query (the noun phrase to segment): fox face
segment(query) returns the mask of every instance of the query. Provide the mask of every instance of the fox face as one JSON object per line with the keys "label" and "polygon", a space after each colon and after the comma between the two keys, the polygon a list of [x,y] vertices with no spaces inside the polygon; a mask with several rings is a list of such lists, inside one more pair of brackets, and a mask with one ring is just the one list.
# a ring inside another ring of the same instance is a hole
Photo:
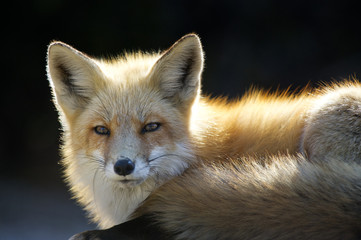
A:
{"label": "fox face", "polygon": [[117,182],[120,187],[132,187],[140,184],[150,177],[156,177],[160,178],[177,175],[187,167],[191,158],[191,145],[189,141],[188,121],[192,104],[199,94],[200,76],[203,58],[199,40],[195,35],[189,35],[184,37],[167,51],[161,55],[144,56],[138,55],[133,56],[129,55],[120,60],[106,61],[95,60],[63,43],[57,42],[52,43],[49,48],[49,60],[48,69],[57,106],[62,115],[62,121],[64,128],[68,133],[72,148],[85,163],[97,165],[107,179]]}
{"label": "fox face", "polygon": [[[106,211],[107,206],[116,205],[126,194],[102,201],[94,198],[104,195],[116,195],[113,189],[129,189],[128,194],[142,191],[145,185],[148,191],[136,200],[128,200],[137,203],[143,201],[152,188],[168,179],[181,173],[195,158],[193,152],[189,128],[189,124],[192,107],[200,93],[200,79],[203,66],[203,54],[199,38],[191,34],[184,37],[162,54],[127,54],[117,59],[109,60],[96,60],[61,42],[54,42],[49,46],[47,71],[55,102],[63,129],[63,144],[62,151],[65,174],[73,192],[79,200],[90,212],[96,220],[107,218],[100,215]],[[108,210],[115,218],[102,226],[115,224],[124,219],[115,216],[124,214],[132,208],[131,203],[125,202],[121,213],[117,212],[119,205]]]}
{"label": "fox face", "polygon": [[101,98],[95,97],[74,121],[74,129],[70,130],[72,143],[77,149],[82,149],[83,159],[88,159],[99,165],[99,171],[104,171],[104,175],[107,179],[117,182],[120,187],[132,187],[140,184],[149,177],[165,178],[179,174],[188,165],[191,151],[186,120],[179,120],[185,117],[166,99],[162,99],[161,94],[150,86],[127,86],[127,89],[135,89],[130,92],[108,83],[105,89],[97,90],[96,96],[102,95]]}

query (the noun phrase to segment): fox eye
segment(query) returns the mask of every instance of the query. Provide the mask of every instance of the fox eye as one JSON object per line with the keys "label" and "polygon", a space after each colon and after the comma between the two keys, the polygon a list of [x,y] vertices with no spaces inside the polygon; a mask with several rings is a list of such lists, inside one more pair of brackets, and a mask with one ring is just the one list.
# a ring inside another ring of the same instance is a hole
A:
{"label": "fox eye", "polygon": [[143,127],[142,132],[142,133],[151,132],[158,130],[161,125],[161,124],[156,122],[152,122],[147,124]]}
{"label": "fox eye", "polygon": [[97,126],[93,128],[95,129],[94,130],[96,134],[101,135],[108,135],[110,134],[110,130],[107,128],[103,126]]}

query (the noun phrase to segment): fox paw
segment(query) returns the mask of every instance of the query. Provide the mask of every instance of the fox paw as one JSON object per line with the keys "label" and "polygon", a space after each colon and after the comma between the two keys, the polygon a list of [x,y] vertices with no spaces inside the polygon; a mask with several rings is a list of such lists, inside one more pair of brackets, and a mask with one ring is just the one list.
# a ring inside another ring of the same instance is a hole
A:
{"label": "fox paw", "polygon": [[[91,230],[76,234],[70,238],[68,239],[71,240],[138,240],[141,239],[137,237],[132,235],[130,236],[126,234],[123,234],[122,231],[119,231],[115,228],[109,228],[111,229],[99,230]],[[137,233],[134,233],[134,235],[137,235]]]}
{"label": "fox paw", "polygon": [[94,230],[90,231],[86,231],[81,233],[76,234],[70,238],[68,239],[71,240],[106,240],[102,238],[101,238],[100,234],[101,230]]}

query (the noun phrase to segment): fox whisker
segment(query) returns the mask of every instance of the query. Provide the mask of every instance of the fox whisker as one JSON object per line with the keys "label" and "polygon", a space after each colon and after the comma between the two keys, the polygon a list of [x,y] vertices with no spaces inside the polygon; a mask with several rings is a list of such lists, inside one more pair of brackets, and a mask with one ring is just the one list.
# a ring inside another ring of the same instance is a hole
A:
{"label": "fox whisker", "polygon": [[176,154],[163,154],[165,155],[161,155],[154,158],[148,160],[149,163],[154,161],[160,158],[165,157],[172,156],[179,157],[183,157]]}

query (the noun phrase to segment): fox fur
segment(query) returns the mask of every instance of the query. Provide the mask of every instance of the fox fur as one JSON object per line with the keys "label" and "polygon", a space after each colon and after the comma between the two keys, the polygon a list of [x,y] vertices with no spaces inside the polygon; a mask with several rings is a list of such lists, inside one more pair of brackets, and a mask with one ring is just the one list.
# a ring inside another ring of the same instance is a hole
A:
{"label": "fox fur", "polygon": [[205,159],[190,167],[182,175],[172,179],[154,191],[134,214],[136,219],[109,229],[84,232],[73,237],[72,240],[96,239],[101,240],[130,239],[134,240],[173,239],[196,240],[237,239],[361,239],[361,171],[360,154],[361,124],[359,120],[361,112],[361,88],[357,82],[349,82],[341,85],[330,86],[319,92],[319,96],[307,112],[303,134],[300,141],[301,149],[299,155],[280,154],[256,156],[229,157],[224,161]]}
{"label": "fox fur", "polygon": [[[190,168],[181,176],[169,181],[154,192],[138,211],[139,216],[148,216],[148,225],[159,228],[163,236],[156,239],[185,239],[189,240],[238,239],[361,239],[361,164],[347,160],[331,158],[324,162],[313,163],[301,156],[273,156],[266,159],[267,164],[261,164],[258,158],[246,157],[216,164],[201,165],[196,168]],[[150,235],[140,239],[151,239]],[[104,240],[108,238],[98,238]]]}
{"label": "fox fur", "polygon": [[283,155],[274,155],[263,158],[257,157],[246,157],[230,159],[221,163],[204,163],[189,169],[181,176],[169,181],[154,192],[137,211],[138,216],[146,215],[164,234],[168,234],[166,239],[195,239],[199,240],[224,239],[361,239],[361,154],[360,146],[361,136],[361,86],[356,82],[349,82],[323,89],[317,99],[307,112],[306,122],[301,140],[301,154],[297,156]]}
{"label": "fox fur", "polygon": [[[204,234],[213,227],[215,236],[221,236],[226,230],[219,229],[220,225],[197,226],[191,221],[199,222],[195,203],[199,198],[192,199],[193,191],[199,191],[188,181],[193,181],[206,191],[205,184],[211,183],[225,185],[201,201],[205,208],[210,197],[222,207],[233,204],[242,205],[241,188],[235,187],[235,195],[231,192],[227,182],[237,185],[237,179],[243,181],[239,186],[247,185],[244,191],[254,191],[254,205],[259,207],[264,201],[256,202],[274,193],[266,193],[258,199],[257,192],[251,187],[258,184],[259,188],[274,189],[273,183],[278,184],[287,172],[284,190],[293,195],[292,175],[297,177],[302,164],[306,165],[305,175],[314,168],[332,182],[333,175],[322,169],[333,169],[338,164],[357,165],[359,151],[355,146],[358,136],[354,132],[352,140],[342,134],[343,125],[333,129],[337,138],[333,139],[326,133],[317,131],[325,120],[330,127],[335,119],[344,122],[336,116],[338,101],[330,102],[323,100],[337,91],[343,100],[342,88],[348,93],[355,90],[351,97],[343,99],[345,103],[357,98],[359,85],[355,83],[348,83],[338,87],[330,87],[321,92],[305,90],[298,94],[282,93],[270,93],[253,90],[239,100],[229,101],[223,98],[212,99],[201,94],[201,75],[203,68],[203,52],[199,38],[192,33],[180,39],[169,49],[161,53],[138,53],[128,54],[109,60],[92,58],[61,42],[51,42],[48,51],[48,75],[63,131],[62,153],[66,179],[75,198],[85,207],[93,221],[97,222],[102,229],[131,219],[134,211],[151,193],[155,191],[138,212],[150,213],[163,226],[165,232],[176,232],[179,223],[187,226],[188,222],[177,221],[189,217],[189,231],[179,229],[179,234],[176,238],[185,239]],[[135,164],[134,172],[122,177],[114,171],[115,162],[124,156]],[[349,149],[358,150],[347,158],[335,148],[328,149],[342,140],[352,144]],[[317,196],[317,177],[305,180],[305,185],[300,184],[301,195],[314,191]],[[351,134],[357,128],[357,116],[353,115],[349,128]],[[156,123],[158,127],[153,131],[144,131],[148,125]],[[248,236],[239,234],[244,228],[240,224],[240,229],[231,236]],[[218,222],[227,222],[226,210]],[[232,196],[230,204],[219,196]],[[97,126],[105,129],[107,134],[99,134]],[[171,212],[159,210],[162,204]],[[255,208],[256,219],[262,211]],[[184,215],[175,209],[184,207]],[[325,113],[332,111],[330,115],[323,120]],[[335,179],[340,179],[339,174],[336,169]],[[280,196],[282,205],[288,202]],[[322,112],[329,104],[331,110]],[[350,104],[355,108],[353,112],[357,113],[357,105]],[[352,113],[345,111],[345,119]],[[189,198],[189,204],[181,206]],[[337,156],[334,161],[333,149]],[[305,156],[297,156],[300,151]],[[274,198],[278,196],[276,190]]]}
{"label": "fox fur", "polygon": [[313,106],[308,110],[306,124],[303,132],[303,136],[301,142],[301,150],[307,155],[309,160],[325,161],[336,158],[345,161],[361,163],[361,85],[355,80],[340,84],[335,84],[321,90],[321,96]]}

